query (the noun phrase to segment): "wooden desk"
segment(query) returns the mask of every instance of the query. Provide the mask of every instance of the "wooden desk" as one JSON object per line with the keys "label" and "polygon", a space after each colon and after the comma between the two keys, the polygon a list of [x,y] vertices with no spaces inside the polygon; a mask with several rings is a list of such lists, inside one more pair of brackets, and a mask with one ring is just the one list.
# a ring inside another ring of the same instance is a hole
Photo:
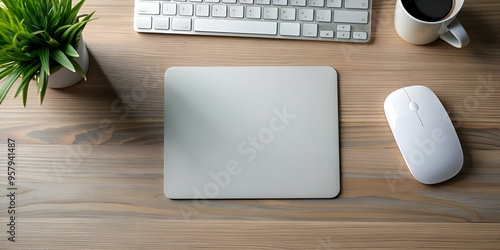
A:
{"label": "wooden desk", "polygon": [[[16,243],[7,242],[7,209],[10,199],[5,195],[0,196],[0,248],[112,248],[116,249],[131,248],[151,249],[220,247],[265,249],[274,248],[318,249],[356,247],[400,247],[500,248],[500,17],[500,3],[496,0],[467,1],[459,18],[470,34],[472,43],[464,49],[455,49],[441,41],[425,46],[410,45],[399,38],[393,28],[394,1],[373,0],[373,42],[367,45],[263,39],[139,34],[133,31],[133,0],[88,0],[83,11],[96,10],[98,19],[89,24],[84,34],[91,56],[90,81],[62,90],[48,90],[44,104],[40,106],[33,87],[27,109],[23,108],[20,99],[13,100],[11,95],[0,107],[0,153],[6,159],[8,138],[15,139],[17,156]],[[323,200],[265,200],[171,201],[163,195],[163,72],[170,66],[209,66],[213,65],[331,65],[338,70],[340,77],[341,154],[342,192],[338,198]],[[439,96],[455,122],[466,158],[464,169],[451,181],[438,185],[428,186],[420,184],[412,178],[401,157],[384,116],[382,104],[386,96],[395,89],[414,84],[426,84]],[[7,193],[6,163],[2,160],[0,175],[0,188]]]}

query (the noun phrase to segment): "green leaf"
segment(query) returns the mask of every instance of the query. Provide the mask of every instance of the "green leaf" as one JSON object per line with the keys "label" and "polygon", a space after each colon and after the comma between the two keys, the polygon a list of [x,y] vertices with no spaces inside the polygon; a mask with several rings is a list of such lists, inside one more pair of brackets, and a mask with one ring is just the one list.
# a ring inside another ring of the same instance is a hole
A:
{"label": "green leaf", "polygon": [[81,33],[85,27],[87,23],[95,19],[91,19],[91,18],[95,12],[92,12],[84,17],[80,22],[74,24],[64,32],[61,36],[62,40],[71,42],[76,41],[76,39]]}
{"label": "green leaf", "polygon": [[73,66],[71,62],[65,54],[60,50],[56,50],[50,54],[51,59],[52,58],[59,63],[64,67],[73,72],[75,72],[75,68]]}
{"label": "green leaf", "polygon": [[14,71],[15,67],[15,64],[14,66],[11,62],[11,64],[7,65],[6,66],[1,72],[0,70],[0,80],[3,79],[9,75]]}
{"label": "green leaf", "polygon": [[16,80],[21,76],[22,72],[22,68],[21,66],[17,66],[13,71],[12,74],[9,75],[4,83],[0,89],[0,104],[2,103],[6,96],[8,92]]}
{"label": "green leaf", "polygon": [[28,69],[31,69],[27,74],[23,75],[22,80],[14,97],[16,98],[19,94],[21,90],[23,94],[23,106],[26,107],[27,99],[27,95],[30,81],[33,79],[36,74],[39,67],[40,67],[39,64],[37,66],[29,65]]}
{"label": "green leaf", "polygon": [[61,26],[54,32],[55,36],[59,37],[62,35],[60,34],[66,31],[66,30],[72,26],[72,24],[69,24]]}
{"label": "green leaf", "polygon": [[45,71],[50,73],[50,52],[49,48],[45,47],[43,48],[41,48],[39,52],[39,56],[41,64],[41,66]]}
{"label": "green leaf", "polygon": [[79,29],[81,27],[85,25],[85,22],[82,21],[82,22],[77,23],[68,28],[61,36],[61,39],[65,41],[70,41],[73,39],[74,35]]}
{"label": "green leaf", "polygon": [[29,83],[35,76],[40,67],[40,63],[35,63],[28,66],[28,70],[22,77],[22,81],[18,88],[14,97],[16,98],[20,93]]}
{"label": "green leaf", "polygon": [[23,106],[26,107],[27,102],[27,98],[29,86],[30,85],[26,84],[23,89]]}
{"label": "green leaf", "polygon": [[71,11],[71,7],[72,1],[70,0],[61,0],[58,6],[59,6],[60,12],[63,14],[62,17],[65,23],[73,23],[73,20],[68,20],[68,17],[72,14]]}
{"label": "green leaf", "polygon": [[68,56],[73,57],[79,57],[79,56],[78,52],[74,49],[72,45],[68,44],[66,44],[66,45],[63,52]]}
{"label": "green leaf", "polygon": [[55,39],[51,37],[50,37],[48,41],[46,42],[52,47],[59,47],[60,45],[60,43]]}
{"label": "green leaf", "polygon": [[75,68],[76,72],[81,75],[84,79],[86,81],[87,81],[87,77],[86,74],[78,63],[72,58],[70,58],[71,63],[72,63]]}
{"label": "green leaf", "polygon": [[[76,4],[71,10],[71,13],[66,21],[68,23],[72,22],[73,23],[77,21],[77,17],[78,13],[85,2],[85,0],[82,0]],[[71,2],[70,0],[68,1]]]}
{"label": "green leaf", "polygon": [[40,95],[40,104],[43,104],[43,102],[47,88],[48,82],[48,74],[43,69],[40,73],[38,80],[38,91]]}

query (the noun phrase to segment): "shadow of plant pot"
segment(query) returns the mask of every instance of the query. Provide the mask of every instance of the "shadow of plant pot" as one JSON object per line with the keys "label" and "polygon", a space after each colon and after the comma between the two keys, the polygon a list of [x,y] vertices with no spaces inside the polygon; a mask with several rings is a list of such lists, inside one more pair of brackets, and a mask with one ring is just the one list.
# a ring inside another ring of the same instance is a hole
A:
{"label": "shadow of plant pot", "polygon": [[[71,71],[63,67],[54,72],[48,77],[48,87],[58,89],[62,88],[66,88],[74,85],[81,81],[83,78],[80,74]],[[88,53],[83,37],[82,37],[79,42],[77,50],[79,57],[74,59],[80,66],[82,68],[83,72],[87,73],[89,66],[89,57]]]}

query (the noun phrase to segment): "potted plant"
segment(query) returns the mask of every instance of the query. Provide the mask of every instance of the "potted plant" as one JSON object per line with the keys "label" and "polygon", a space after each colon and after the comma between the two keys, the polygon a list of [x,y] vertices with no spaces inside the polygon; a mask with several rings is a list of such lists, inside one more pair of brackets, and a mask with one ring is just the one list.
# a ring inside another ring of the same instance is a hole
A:
{"label": "potted plant", "polygon": [[81,34],[86,25],[91,19],[94,12],[82,15],[78,14],[85,1],[81,0],[73,6],[72,0],[0,0],[0,84],[0,105],[12,87],[20,78],[15,97],[22,93],[24,106],[25,106],[30,82],[36,83],[38,92],[42,104],[48,86],[56,88],[68,87],[57,82],[58,78],[70,86],[85,78],[88,67],[88,54]]}

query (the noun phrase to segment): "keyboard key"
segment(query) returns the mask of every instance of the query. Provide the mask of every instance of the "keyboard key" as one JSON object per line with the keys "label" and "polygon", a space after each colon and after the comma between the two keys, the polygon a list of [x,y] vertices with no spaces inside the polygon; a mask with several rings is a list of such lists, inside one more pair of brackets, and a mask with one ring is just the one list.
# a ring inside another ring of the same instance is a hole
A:
{"label": "keyboard key", "polygon": [[259,5],[270,5],[271,1],[272,0],[255,0],[255,3]]}
{"label": "keyboard key", "polygon": [[287,36],[300,36],[300,23],[281,23],[280,26],[280,35]]}
{"label": "keyboard key", "polygon": [[139,2],[138,5],[138,12],[139,14],[158,15],[160,14],[160,3],[156,2],[157,3],[143,2]]}
{"label": "keyboard key", "polygon": [[314,17],[314,10],[312,9],[300,9],[299,11],[299,15],[298,20],[303,21],[313,21]]}
{"label": "keyboard key", "polygon": [[252,0],[239,0],[239,3],[242,4],[253,4],[254,1]]}
{"label": "keyboard key", "polygon": [[255,6],[248,6],[246,9],[246,17],[250,19],[260,19],[261,15],[261,7]]}
{"label": "keyboard key", "polygon": [[297,6],[302,7],[306,6],[306,0],[290,0],[290,5],[293,6]]}
{"label": "keyboard key", "polygon": [[283,8],[282,7],[280,16],[281,20],[295,20],[295,10],[297,9],[291,8]]}
{"label": "keyboard key", "polygon": [[327,38],[333,38],[334,36],[334,31],[330,30],[321,30],[320,33],[320,37]]}
{"label": "keyboard key", "polygon": [[206,3],[219,3],[219,0],[205,0]]}
{"label": "keyboard key", "polygon": [[236,0],[222,0],[223,3],[228,3],[232,4],[236,3]]}
{"label": "keyboard key", "polygon": [[154,29],[164,30],[168,30],[169,28],[169,18],[167,17],[155,17],[154,20]]}
{"label": "keyboard key", "polygon": [[182,3],[180,4],[179,5],[179,16],[192,16],[193,14],[193,4],[187,3]]}
{"label": "keyboard key", "polygon": [[148,16],[138,16],[137,19],[137,28],[140,29],[151,29],[152,27],[152,17]]}
{"label": "keyboard key", "polygon": [[342,4],[342,0],[326,0],[327,4],[327,7],[332,8],[341,8]]}
{"label": "keyboard key", "polygon": [[367,32],[353,32],[353,39],[360,40],[366,40],[368,35],[367,36]]}
{"label": "keyboard key", "polygon": [[273,35],[277,35],[277,23],[267,21],[265,22],[259,21],[231,20],[223,19],[194,19],[194,30],[197,31],[224,33],[250,34]]}
{"label": "keyboard key", "polygon": [[280,6],[286,6],[288,3],[288,1],[286,0],[272,0],[273,5]]}
{"label": "keyboard key", "polygon": [[179,4],[179,15],[182,16],[192,16],[193,14],[193,4],[185,3],[181,3],[183,4]]}
{"label": "keyboard key", "polygon": [[318,27],[318,25],[317,24],[305,23],[307,24],[303,24],[303,32],[302,32],[304,37],[317,37]]}
{"label": "keyboard key", "polygon": [[338,31],[337,34],[337,38],[342,39],[350,39],[350,32],[340,31]]}
{"label": "keyboard key", "polygon": [[269,8],[264,8],[263,17],[265,19],[273,20],[277,20],[278,18],[278,8],[272,7],[267,7]]}
{"label": "keyboard key", "polygon": [[191,19],[189,18],[172,18],[171,26],[172,24],[172,30],[185,31],[190,31],[191,29]]}
{"label": "keyboard key", "polygon": [[206,4],[197,4],[195,8],[195,15],[201,17],[208,17],[209,15],[209,10],[210,6]]}
{"label": "keyboard key", "polygon": [[338,25],[337,27],[337,31],[351,31],[351,26],[349,25]]}
{"label": "keyboard key", "polygon": [[345,8],[360,9],[368,9],[369,0],[346,0],[345,3]]}
{"label": "keyboard key", "polygon": [[237,5],[239,6],[230,6],[229,9],[229,17],[234,18],[243,18],[244,9],[243,6]]}
{"label": "keyboard key", "polygon": [[324,0],[308,0],[308,6],[311,7],[324,7]]}
{"label": "keyboard key", "polygon": [[335,10],[334,13],[334,22],[343,23],[351,23],[364,24],[368,23],[368,12],[366,11],[360,11],[340,10]]}
{"label": "keyboard key", "polygon": [[331,22],[331,18],[332,14],[331,10],[317,10],[316,20],[319,22]]}
{"label": "keyboard key", "polygon": [[225,5],[212,5],[212,16],[215,17],[226,17],[227,15],[227,6]]}
{"label": "keyboard key", "polygon": [[177,5],[178,4],[172,3],[163,3],[163,7],[162,12],[163,15],[176,15]]}

